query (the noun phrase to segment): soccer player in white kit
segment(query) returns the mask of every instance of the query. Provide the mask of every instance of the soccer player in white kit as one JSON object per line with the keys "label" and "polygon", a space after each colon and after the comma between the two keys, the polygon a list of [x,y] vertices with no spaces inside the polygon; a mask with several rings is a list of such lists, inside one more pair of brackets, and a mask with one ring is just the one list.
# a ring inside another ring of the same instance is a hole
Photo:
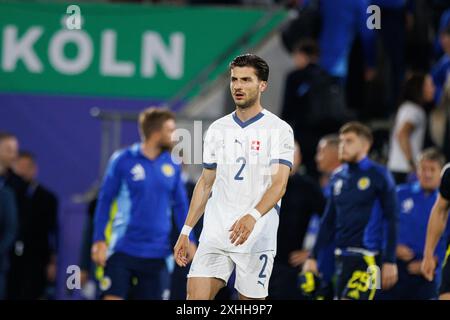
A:
{"label": "soccer player in white kit", "polygon": [[187,218],[174,249],[174,256],[178,265],[186,266],[190,231],[205,212],[204,223],[199,245],[194,257],[188,276],[187,299],[213,299],[220,289],[225,286],[232,272],[236,269],[235,287],[239,293],[239,299],[265,299],[268,295],[269,281],[276,252],[276,241],[281,199],[284,194],[293,160],[294,148],[293,131],[289,125],[261,106],[260,99],[267,86],[269,67],[264,60],[254,54],[246,54],[236,57],[230,64],[231,79],[230,88],[236,107],[236,111],[217,120],[209,127],[204,140],[203,163],[203,170],[194,190]]}

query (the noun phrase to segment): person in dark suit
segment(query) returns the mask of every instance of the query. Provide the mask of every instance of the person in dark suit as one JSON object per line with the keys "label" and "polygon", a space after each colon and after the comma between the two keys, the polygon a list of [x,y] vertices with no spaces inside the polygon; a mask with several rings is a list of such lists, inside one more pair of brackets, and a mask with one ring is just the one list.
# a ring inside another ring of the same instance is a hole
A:
{"label": "person in dark suit", "polygon": [[26,188],[25,197],[28,204],[28,208],[19,214],[19,231],[12,259],[12,265],[10,274],[8,288],[10,299],[25,299],[30,300],[46,298],[45,291],[48,285],[54,283],[56,275],[56,241],[57,219],[58,201],[56,196],[36,180],[38,168],[35,158],[30,152],[21,152],[14,164],[14,172],[26,182]]}
{"label": "person in dark suit", "polygon": [[9,252],[13,244],[16,235],[17,221],[17,212],[15,196],[13,192],[9,187],[5,186],[4,179],[0,178],[0,300],[5,299],[7,273],[9,269]]}

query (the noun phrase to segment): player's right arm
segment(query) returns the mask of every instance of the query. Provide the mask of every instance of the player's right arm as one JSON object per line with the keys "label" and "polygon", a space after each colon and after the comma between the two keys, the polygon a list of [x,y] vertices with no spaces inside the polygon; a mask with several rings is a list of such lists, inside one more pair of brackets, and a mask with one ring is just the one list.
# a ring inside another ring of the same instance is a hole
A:
{"label": "player's right arm", "polygon": [[119,164],[120,157],[119,153],[115,153],[112,157],[108,165],[102,185],[99,194],[94,219],[94,228],[93,243],[91,251],[91,259],[98,265],[104,267],[106,263],[108,246],[107,245],[105,237],[105,230],[109,219],[111,206],[119,191],[121,183]]}
{"label": "player's right arm", "polygon": [[425,247],[423,257],[424,255],[421,268],[425,278],[430,281],[434,280],[433,279],[436,266],[436,261],[434,257],[434,252],[437,245],[446,227],[448,219],[448,214],[450,207],[450,201],[446,199],[439,194],[437,199],[433,207],[428,223]]}
{"label": "player's right arm", "polygon": [[177,242],[174,248],[174,257],[177,264],[181,267],[186,266],[188,262],[187,255],[189,243],[189,239],[188,234],[197,223],[203,214],[216,177],[216,169],[208,169],[204,168],[202,173],[194,189],[187,217],[183,229],[180,234]]}
{"label": "player's right arm", "polygon": [[426,240],[421,268],[425,278],[432,282],[434,276],[434,272],[436,267],[436,261],[434,257],[434,252],[438,242],[444,231],[448,220],[448,212],[450,208],[450,167],[446,166],[443,171],[438,197],[433,207],[428,223]]}

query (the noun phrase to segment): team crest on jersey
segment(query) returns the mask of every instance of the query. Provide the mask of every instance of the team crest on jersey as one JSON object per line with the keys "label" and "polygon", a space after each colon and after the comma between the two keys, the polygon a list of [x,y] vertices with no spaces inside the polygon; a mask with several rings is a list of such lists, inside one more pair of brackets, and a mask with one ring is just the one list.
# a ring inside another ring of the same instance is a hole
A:
{"label": "team crest on jersey", "polygon": [[343,184],[343,180],[339,179],[339,181],[338,179],[334,185],[333,192],[333,194],[336,196],[340,194],[342,190]]}
{"label": "team crest on jersey", "polygon": [[174,167],[172,165],[168,164],[164,164],[161,168],[161,169],[163,173],[166,177],[170,177],[174,175],[175,171]]}
{"label": "team crest on jersey", "polygon": [[251,151],[260,151],[261,143],[259,140],[252,140],[251,143]]}
{"label": "team crest on jersey", "polygon": [[131,173],[133,176],[132,180],[134,181],[138,181],[145,180],[145,170],[142,165],[138,163],[131,169]]}
{"label": "team crest on jersey", "polygon": [[366,177],[361,177],[363,178],[360,178],[357,184],[358,185],[358,189],[362,191],[368,189],[370,185],[370,179]]}
{"label": "team crest on jersey", "polygon": [[413,199],[409,198],[402,202],[402,212],[405,213],[410,213],[414,206],[414,202]]}
{"label": "team crest on jersey", "polygon": [[100,288],[103,292],[104,291],[108,290],[111,286],[112,282],[110,278],[107,276],[105,276],[101,279],[100,284]]}

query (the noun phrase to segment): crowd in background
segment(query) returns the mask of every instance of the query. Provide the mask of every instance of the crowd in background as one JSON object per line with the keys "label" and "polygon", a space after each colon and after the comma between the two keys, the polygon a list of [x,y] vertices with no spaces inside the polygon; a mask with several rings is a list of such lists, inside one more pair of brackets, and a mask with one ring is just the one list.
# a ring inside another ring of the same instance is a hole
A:
{"label": "crowd in background", "polygon": [[[281,117],[293,126],[297,145],[295,167],[284,198],[280,218],[279,247],[271,282],[272,298],[304,298],[298,286],[298,275],[312,245],[309,237],[317,231],[317,221],[325,206],[328,178],[340,165],[337,154],[339,140],[336,134],[344,122],[356,119],[372,124],[379,119],[388,125],[384,127],[374,127],[375,142],[372,151],[373,157],[387,165],[398,184],[417,181],[418,159],[423,150],[435,146],[446,158],[450,160],[450,83],[447,78],[450,68],[450,0],[426,0],[302,0],[276,3],[288,6],[301,20],[294,18],[285,26],[280,35],[287,50],[291,53],[296,68],[287,75]],[[0,299],[39,299],[52,298],[57,263],[58,201],[54,194],[37,181],[38,159],[31,153],[19,150],[19,142],[13,134],[0,133]],[[96,278],[96,268],[90,260],[92,221],[95,205],[94,201],[90,204],[81,257],[82,281],[83,286]],[[186,270],[173,265],[167,280],[167,298],[182,299],[185,291]],[[381,8],[381,29],[367,29],[367,6],[374,4]],[[266,4],[272,1],[174,1],[191,4]],[[221,298],[233,298],[231,282]],[[195,182],[185,177],[186,186],[191,194]],[[324,268],[332,268],[332,262],[325,262]]]}

